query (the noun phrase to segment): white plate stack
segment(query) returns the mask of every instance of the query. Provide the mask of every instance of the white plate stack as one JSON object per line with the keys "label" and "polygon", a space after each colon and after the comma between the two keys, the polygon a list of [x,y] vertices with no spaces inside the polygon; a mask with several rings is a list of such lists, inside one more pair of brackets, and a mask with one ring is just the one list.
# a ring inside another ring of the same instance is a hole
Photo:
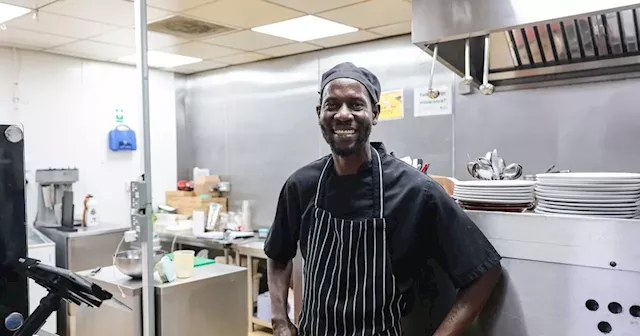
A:
{"label": "white plate stack", "polygon": [[520,212],[528,208],[534,201],[534,181],[514,180],[475,180],[471,181],[456,181],[454,189],[454,197],[463,208],[470,210],[480,210]]}
{"label": "white plate stack", "polygon": [[636,218],[640,215],[640,174],[628,173],[552,173],[537,175],[536,197],[538,201],[535,212],[547,214],[580,215],[594,217],[619,218],[625,219]]}

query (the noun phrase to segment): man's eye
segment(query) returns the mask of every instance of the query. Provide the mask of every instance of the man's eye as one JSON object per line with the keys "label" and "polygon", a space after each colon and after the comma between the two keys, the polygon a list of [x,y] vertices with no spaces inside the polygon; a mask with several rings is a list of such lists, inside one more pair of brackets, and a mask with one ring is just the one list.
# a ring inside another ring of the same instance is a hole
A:
{"label": "man's eye", "polygon": [[353,109],[359,111],[364,109],[366,107],[363,104],[357,103],[353,105]]}

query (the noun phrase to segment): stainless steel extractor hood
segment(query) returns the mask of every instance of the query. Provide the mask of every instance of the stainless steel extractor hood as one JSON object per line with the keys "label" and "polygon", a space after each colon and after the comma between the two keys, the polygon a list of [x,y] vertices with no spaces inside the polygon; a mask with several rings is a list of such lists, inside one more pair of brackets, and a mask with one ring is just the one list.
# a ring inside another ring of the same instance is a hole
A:
{"label": "stainless steel extractor hood", "polygon": [[[471,81],[479,85],[483,83],[483,68],[485,61],[485,45],[489,45],[488,62],[488,81],[499,90],[556,85],[640,76],[640,8],[640,1],[618,0],[413,0],[412,42],[433,56],[434,47],[438,45],[437,60],[462,77],[465,77],[465,65]],[[468,60],[465,62],[465,45],[468,39]]]}

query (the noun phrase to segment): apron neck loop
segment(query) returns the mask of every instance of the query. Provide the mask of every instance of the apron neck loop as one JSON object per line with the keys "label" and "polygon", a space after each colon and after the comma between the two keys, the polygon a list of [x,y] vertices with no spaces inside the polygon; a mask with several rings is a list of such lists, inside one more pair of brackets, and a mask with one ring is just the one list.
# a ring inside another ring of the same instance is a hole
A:
{"label": "apron neck loop", "polygon": [[[371,145],[372,159],[372,167],[373,173],[371,177],[372,178],[374,211],[374,215],[378,218],[382,219],[384,215],[384,190],[382,174],[382,169],[381,158],[377,150]],[[319,201],[321,193],[321,188],[324,186],[328,170],[333,168],[333,158],[330,154],[324,166],[318,181],[317,186],[314,203],[315,207],[319,209]]]}

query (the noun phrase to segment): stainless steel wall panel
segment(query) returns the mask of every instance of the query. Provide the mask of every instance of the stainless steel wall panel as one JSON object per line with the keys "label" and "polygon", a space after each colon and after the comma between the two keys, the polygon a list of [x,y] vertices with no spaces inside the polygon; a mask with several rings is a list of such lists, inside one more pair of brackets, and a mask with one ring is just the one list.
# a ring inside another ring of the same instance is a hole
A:
{"label": "stainless steel wall panel", "polygon": [[191,178],[194,161],[194,152],[196,149],[193,143],[193,139],[188,130],[187,122],[188,122],[186,105],[188,93],[187,84],[187,76],[175,74],[174,80],[176,93],[176,131],[177,149],[179,160],[177,160],[177,174],[178,179],[185,179],[187,180]]}
{"label": "stainless steel wall panel", "polygon": [[212,173],[221,174],[232,182],[232,192],[231,211],[234,207],[234,200],[255,200],[253,210],[254,226],[269,226],[272,221],[279,192],[287,177],[296,169],[318,158],[320,138],[315,110],[317,99],[317,57],[313,53],[299,56],[231,68],[195,76],[191,81],[190,109],[192,116],[193,135],[198,148],[196,152],[196,165],[210,168]]}
{"label": "stainless steel wall panel", "polygon": [[635,144],[640,143],[640,115],[637,107],[640,101],[637,91],[640,79],[624,80],[520,91],[502,92],[489,96],[479,94],[456,96],[455,111],[456,177],[460,179],[471,179],[463,163],[496,148],[506,161],[521,163],[527,175],[543,172],[553,164],[558,169],[569,169],[573,171],[623,171],[640,172],[640,156]]}

